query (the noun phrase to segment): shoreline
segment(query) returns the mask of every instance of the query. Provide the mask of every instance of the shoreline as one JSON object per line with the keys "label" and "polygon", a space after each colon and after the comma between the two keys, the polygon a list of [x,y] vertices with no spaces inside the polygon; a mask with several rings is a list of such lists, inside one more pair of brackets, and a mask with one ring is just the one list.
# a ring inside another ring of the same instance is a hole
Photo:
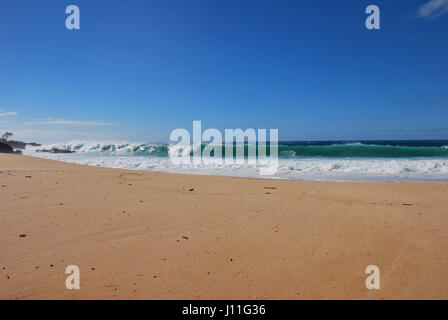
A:
{"label": "shoreline", "polygon": [[[194,168],[189,172],[175,169],[166,167],[155,169],[143,168],[141,169],[121,167],[114,164],[113,160],[129,159],[143,159],[147,160],[160,159],[167,160],[169,157],[149,156],[137,156],[123,155],[117,156],[103,155],[99,154],[95,157],[88,157],[81,160],[74,161],[73,158],[61,158],[59,159],[26,153],[24,156],[57,161],[74,164],[125,170],[144,172],[155,172],[173,174],[182,174],[208,176],[227,177],[231,177],[247,179],[274,180],[290,181],[343,182],[377,182],[381,183],[396,182],[433,182],[448,183],[448,176],[444,173],[439,173],[445,178],[434,178],[438,175],[433,173],[424,177],[399,177],[395,174],[375,173],[372,176],[372,172],[363,173],[357,172],[329,173],[329,172],[322,174],[327,177],[317,177],[313,179],[312,175],[308,177],[299,177],[280,175],[263,176],[259,174],[250,173],[246,174],[236,171],[232,174],[229,172],[225,172],[225,168],[217,169],[215,173],[210,173],[211,168]],[[371,159],[367,158],[339,159],[324,159],[310,158],[308,162],[319,161],[360,161],[365,162],[374,161],[389,161],[394,159]],[[93,159],[103,159],[112,160],[108,165],[90,163],[88,162]],[[75,153],[68,156],[82,157],[83,153]],[[305,162],[306,158],[296,159],[291,161]],[[434,159],[428,158],[427,161],[442,160],[446,159]],[[399,160],[410,161],[406,158],[396,158]],[[242,168],[250,172],[254,168]],[[340,178],[343,176],[351,176],[354,178]],[[416,161],[425,161],[425,159],[413,159]],[[280,161],[289,159],[280,157]],[[391,175],[394,178],[384,178]],[[258,172],[259,168],[254,171]],[[63,155],[58,154],[60,156],[67,156]],[[87,160],[87,163],[82,162]]]}
{"label": "shoreline", "polygon": [[430,180],[426,181],[418,180],[392,181],[363,180],[303,180],[287,179],[279,177],[280,178],[264,178],[263,176],[257,177],[245,177],[225,175],[211,174],[203,173],[205,174],[195,173],[169,172],[141,169],[142,170],[134,169],[121,168],[102,166],[95,166],[87,164],[82,164],[66,161],[35,156],[27,154],[21,154],[20,157],[26,157],[36,159],[40,159],[73,165],[82,167],[101,168],[116,170],[121,170],[131,172],[139,173],[143,172],[164,174],[173,175],[177,175],[213,177],[220,177],[227,178],[255,180],[270,181],[278,181],[301,182],[306,182],[343,183],[412,183],[433,183],[448,184],[448,179],[447,181],[441,180],[434,181]]}
{"label": "shoreline", "polygon": [[[0,154],[0,241],[3,247],[0,253],[0,299],[448,299],[448,280],[445,275],[448,265],[446,246],[448,235],[448,182],[415,182],[307,181],[247,178],[143,171],[87,166],[28,156]],[[65,289],[65,268],[70,264],[78,265],[81,272],[81,290]],[[381,290],[365,289],[365,267],[374,264],[381,269]]]}

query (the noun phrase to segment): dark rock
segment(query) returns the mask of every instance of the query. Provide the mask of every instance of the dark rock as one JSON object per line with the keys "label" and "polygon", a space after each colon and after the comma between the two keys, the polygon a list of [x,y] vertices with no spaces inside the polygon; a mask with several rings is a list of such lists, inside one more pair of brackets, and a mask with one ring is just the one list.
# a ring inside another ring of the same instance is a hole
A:
{"label": "dark rock", "polygon": [[182,236],[182,238],[187,240],[190,239],[186,236]]}
{"label": "dark rock", "polygon": [[22,237],[26,237],[26,234],[20,234],[19,237],[24,238]]}
{"label": "dark rock", "polygon": [[34,146],[36,147],[41,146],[41,144],[35,143],[29,143],[18,141],[8,140],[8,144],[12,147],[18,149],[26,149],[24,148],[28,145],[30,146]]}
{"label": "dark rock", "polygon": [[14,153],[14,151],[13,146],[12,148],[9,144],[2,142],[0,142],[0,153]]}
{"label": "dark rock", "polygon": [[191,192],[194,191],[194,188],[192,188],[188,190]]}

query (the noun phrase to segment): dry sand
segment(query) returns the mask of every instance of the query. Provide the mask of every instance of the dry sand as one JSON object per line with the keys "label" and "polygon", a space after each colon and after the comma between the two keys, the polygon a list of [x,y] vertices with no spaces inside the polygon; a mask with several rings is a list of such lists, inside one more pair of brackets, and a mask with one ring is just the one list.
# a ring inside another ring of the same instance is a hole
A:
{"label": "dry sand", "polygon": [[[144,172],[82,166],[23,156],[2,154],[0,158],[0,299],[327,299],[448,299],[448,183],[395,183],[278,181]],[[381,290],[367,290],[365,286],[365,268],[371,264],[379,266],[381,273]],[[65,268],[72,264],[79,266],[81,273],[81,290],[67,290],[65,286]]]}

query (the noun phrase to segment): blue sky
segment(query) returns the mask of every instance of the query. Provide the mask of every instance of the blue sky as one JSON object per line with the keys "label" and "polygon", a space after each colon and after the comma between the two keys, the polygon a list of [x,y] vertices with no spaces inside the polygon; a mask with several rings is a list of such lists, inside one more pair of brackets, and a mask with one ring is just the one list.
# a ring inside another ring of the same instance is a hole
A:
{"label": "blue sky", "polygon": [[[0,2],[0,131],[11,130],[21,139],[46,142],[62,142],[70,140],[122,140],[155,142],[168,140],[171,130],[181,127],[191,130],[193,120],[201,120],[207,128],[278,128],[280,140],[375,139],[448,139],[448,0],[419,0],[393,1],[377,0],[317,1],[193,0],[67,1],[63,0],[41,1],[8,0]],[[71,4],[79,5],[81,13],[81,30],[65,29],[65,7]],[[381,30],[365,29],[365,8],[370,4],[378,5],[381,13]]]}

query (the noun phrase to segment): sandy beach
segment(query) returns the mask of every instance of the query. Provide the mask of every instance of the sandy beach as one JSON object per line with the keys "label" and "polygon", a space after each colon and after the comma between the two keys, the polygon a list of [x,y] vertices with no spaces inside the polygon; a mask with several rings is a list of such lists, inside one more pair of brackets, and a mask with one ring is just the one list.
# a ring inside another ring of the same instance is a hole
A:
{"label": "sandy beach", "polygon": [[[24,156],[0,154],[0,299],[448,299],[448,183],[302,182],[159,173],[83,166]],[[65,286],[67,265],[78,265],[81,272],[81,290],[67,290]],[[365,286],[367,265],[377,265],[381,272],[381,290],[367,290]]]}

